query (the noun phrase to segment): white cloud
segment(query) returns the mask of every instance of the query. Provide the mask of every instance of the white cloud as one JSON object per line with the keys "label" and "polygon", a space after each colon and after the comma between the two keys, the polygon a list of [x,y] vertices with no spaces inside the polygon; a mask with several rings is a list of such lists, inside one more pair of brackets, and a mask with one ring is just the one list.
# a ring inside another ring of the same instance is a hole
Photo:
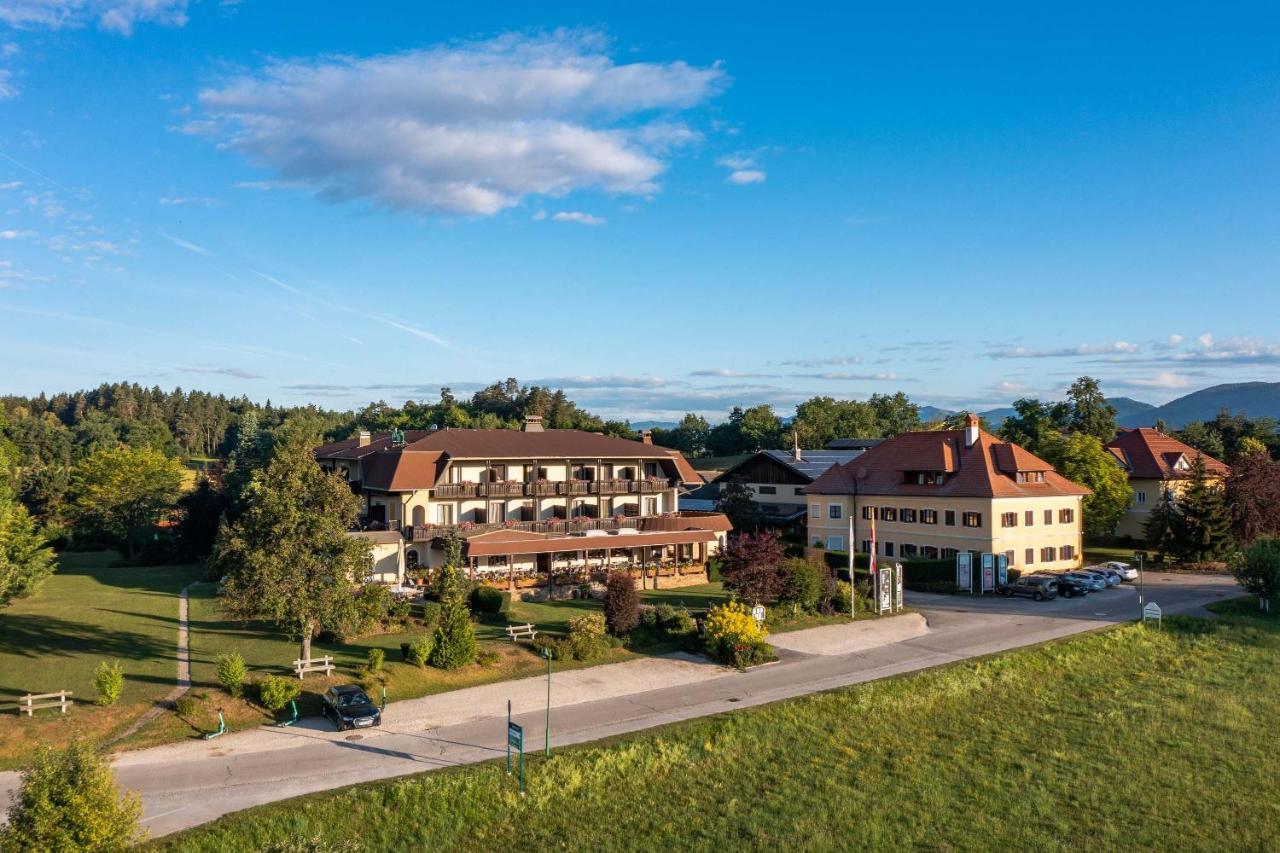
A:
{"label": "white cloud", "polygon": [[1226,364],[1280,364],[1280,344],[1269,344],[1255,338],[1240,338],[1215,341],[1211,335],[1206,334],[1197,339],[1201,345],[1199,349],[1178,352],[1169,356],[1167,360],[1185,364],[1221,365]]}
{"label": "white cloud", "polygon": [[1024,383],[1006,380],[997,383],[996,390],[1002,393],[1021,393],[1026,392],[1030,388]]}
{"label": "white cloud", "polygon": [[1170,347],[1175,347],[1181,344],[1184,338],[1181,334],[1171,334],[1168,338],[1168,343]]}
{"label": "white cloud", "polygon": [[166,206],[188,205],[192,204],[206,206],[210,206],[216,203],[216,199],[211,197],[192,197],[174,196],[172,197],[162,197],[158,199],[159,204]]}
{"label": "white cloud", "polygon": [[7,100],[15,97],[21,92],[13,80],[13,72],[9,69],[0,68],[0,100]]}
{"label": "white cloud", "polygon": [[739,185],[751,184],[764,182],[767,177],[766,172],[759,170],[741,170],[732,172],[728,177],[727,180],[732,183]]}
{"label": "white cloud", "polygon": [[862,363],[862,356],[842,356],[788,360],[780,362],[782,366],[805,367],[838,366],[856,365]]}
{"label": "white cloud", "polygon": [[568,212],[557,212],[552,217],[553,221],[564,222],[570,222],[587,225],[601,225],[605,223],[604,218],[583,212],[575,211]]}
{"label": "white cloud", "polygon": [[389,326],[447,349],[456,349],[449,341],[433,333],[396,320],[371,315],[370,319],[376,320]]}
{"label": "white cloud", "polygon": [[1181,374],[1166,371],[1150,377],[1107,379],[1105,384],[1123,387],[1146,389],[1169,390],[1183,389],[1191,385],[1193,381],[1188,377]]}
{"label": "white cloud", "polygon": [[260,379],[264,377],[260,374],[257,374],[241,368],[231,367],[178,367],[179,372],[192,373],[217,374],[242,379]]}
{"label": "white cloud", "polygon": [[0,183],[0,191],[14,190],[22,187],[24,182],[18,181],[9,181],[11,182]]}
{"label": "white cloud", "polygon": [[0,230],[0,240],[14,240],[27,238],[35,235],[35,231],[27,230],[4,229],[6,230]]}
{"label": "white cloud", "polygon": [[[616,64],[607,51],[607,40],[595,30],[561,30],[543,35],[506,34],[486,41],[451,44],[391,55],[282,61],[199,93],[207,117],[189,125],[187,131],[211,136],[276,172],[282,181],[306,183],[327,200],[369,199],[390,209],[486,215],[514,206],[528,196],[559,196],[586,187],[621,193],[651,194],[665,165],[660,154],[697,136],[670,115],[703,103],[726,87],[729,77],[717,66],[698,68],[682,62]],[[662,120],[649,117],[658,110],[666,114]]]}
{"label": "white cloud", "polygon": [[1116,341],[1111,343],[1093,344],[1082,344],[1074,347],[1044,350],[1039,350],[1023,347],[994,351],[989,355],[994,358],[1016,359],[1021,358],[1051,358],[1094,355],[1139,353],[1140,347],[1136,344],[1124,341]]}
{"label": "white cloud", "polygon": [[745,185],[765,182],[767,175],[759,163],[759,153],[778,149],[762,148],[753,153],[739,152],[719,157],[715,164],[730,170],[730,174],[725,178],[728,182],[739,185]]}
{"label": "white cloud", "polygon": [[149,22],[180,27],[186,24],[187,0],[0,0],[0,21],[15,28],[24,29],[46,28],[55,29],[78,27],[94,22],[103,29],[130,36],[136,24]]}
{"label": "white cloud", "polygon": [[163,231],[156,231],[159,235],[179,247],[191,252],[204,255],[208,255],[211,253],[206,248],[178,237],[169,234]]}
{"label": "white cloud", "polygon": [[1214,339],[1212,333],[1205,333],[1197,338],[1198,343],[1205,348],[1211,348],[1214,344]]}

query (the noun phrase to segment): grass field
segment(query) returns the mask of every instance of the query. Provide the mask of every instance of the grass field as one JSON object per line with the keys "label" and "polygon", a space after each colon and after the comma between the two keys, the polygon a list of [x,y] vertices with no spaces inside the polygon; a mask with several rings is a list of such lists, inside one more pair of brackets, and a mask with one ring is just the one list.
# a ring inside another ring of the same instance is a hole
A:
{"label": "grass field", "polygon": [[1276,850],[1280,841],[1280,666],[1280,618],[1257,618],[1253,601],[1215,604],[1221,619],[1169,618],[1162,632],[1134,625],[945,668],[678,725],[601,745],[569,748],[530,764],[528,795],[521,799],[498,762],[347,789],[247,811],[156,844],[170,850],[344,849],[775,849],[1111,850],[1116,849]]}
{"label": "grass field", "polygon": [[[60,743],[75,733],[99,742],[133,721],[175,685],[178,595],[183,586],[202,575],[199,566],[177,566],[109,568],[117,553],[62,553],[57,571],[33,597],[17,600],[0,612],[0,694],[6,702],[22,694],[72,690],[76,704],[65,717],[56,711],[42,711],[32,719],[6,711],[0,715],[0,767],[10,767],[40,742]],[[94,706],[93,670],[103,660],[120,660],[127,678],[119,704],[102,709]]]}

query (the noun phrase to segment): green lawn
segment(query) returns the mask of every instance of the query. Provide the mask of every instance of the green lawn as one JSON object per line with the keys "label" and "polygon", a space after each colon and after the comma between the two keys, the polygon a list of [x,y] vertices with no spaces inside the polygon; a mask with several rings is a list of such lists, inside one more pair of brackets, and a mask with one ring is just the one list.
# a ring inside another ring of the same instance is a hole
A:
{"label": "green lawn", "polygon": [[1110,850],[1115,849],[1276,850],[1280,836],[1280,666],[1280,619],[1252,616],[1254,603],[1224,602],[1218,619],[1168,618],[1162,632],[1132,625],[1008,654],[670,727],[600,745],[567,748],[530,764],[528,795],[522,799],[498,762],[368,785],[254,809],[156,843],[164,849],[195,851],[266,849],[653,849],[776,849]]}
{"label": "green lawn", "polygon": [[[55,742],[76,733],[98,740],[129,723],[174,687],[176,676],[178,594],[185,585],[203,574],[198,566],[108,567],[119,556],[113,553],[66,553],[60,556],[58,570],[34,596],[17,600],[0,612],[0,694],[6,702],[25,693],[42,693],[65,689],[73,691],[76,704],[66,718],[54,711],[38,712],[33,720],[7,711],[0,715],[0,766],[10,766],[39,742]],[[93,670],[104,660],[120,660],[126,676],[124,692],[118,705],[103,709],[94,706]]]}

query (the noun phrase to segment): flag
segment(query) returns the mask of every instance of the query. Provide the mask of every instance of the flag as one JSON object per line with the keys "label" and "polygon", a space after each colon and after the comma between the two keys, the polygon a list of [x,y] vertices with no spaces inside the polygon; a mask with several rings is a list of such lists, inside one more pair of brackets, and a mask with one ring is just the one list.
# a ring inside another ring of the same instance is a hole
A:
{"label": "flag", "polygon": [[876,552],[877,548],[875,527],[876,513],[876,509],[872,507],[870,519],[870,536],[869,559],[869,572],[873,577],[876,572]]}

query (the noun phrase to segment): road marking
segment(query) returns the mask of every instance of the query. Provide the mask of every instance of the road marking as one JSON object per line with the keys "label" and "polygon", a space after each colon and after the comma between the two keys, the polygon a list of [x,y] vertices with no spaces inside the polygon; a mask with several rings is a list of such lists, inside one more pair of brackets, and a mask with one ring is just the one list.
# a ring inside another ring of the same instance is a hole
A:
{"label": "road marking", "polygon": [[190,807],[186,806],[182,806],[168,811],[142,818],[139,822],[143,823],[163,817],[185,810]]}

